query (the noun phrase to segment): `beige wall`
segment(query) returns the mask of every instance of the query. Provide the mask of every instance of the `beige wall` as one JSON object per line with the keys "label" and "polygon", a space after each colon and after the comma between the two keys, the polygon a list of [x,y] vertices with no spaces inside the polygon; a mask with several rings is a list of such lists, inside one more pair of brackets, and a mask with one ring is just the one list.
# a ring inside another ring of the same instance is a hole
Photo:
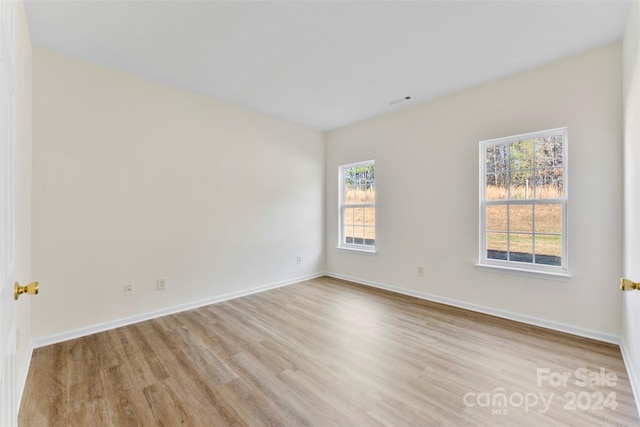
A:
{"label": "beige wall", "polygon": [[[635,281],[640,281],[640,8],[638,2],[632,3],[623,43],[623,58],[624,88],[623,92],[624,110],[624,276]],[[624,292],[623,297],[623,316],[622,347],[630,378],[639,408],[640,402],[640,292]]]}
{"label": "beige wall", "polygon": [[[615,43],[507,78],[328,133],[326,153],[327,212],[326,231],[327,270],[332,274],[466,307],[616,342],[621,332],[621,298],[617,285],[622,267],[622,154],[621,43]],[[569,128],[568,157],[569,191],[568,195],[570,279],[558,281],[541,276],[523,276],[478,270],[474,265],[478,258],[478,163],[479,141],[564,126]],[[337,173],[339,165],[369,159],[376,160],[377,216],[376,255],[366,255],[337,249]],[[425,268],[424,278],[416,274],[417,265]]]}
{"label": "beige wall", "polygon": [[[157,314],[323,273],[324,155],[323,134],[212,99],[179,90],[39,48],[34,48],[33,157],[33,273],[41,282],[41,294],[33,303],[33,331],[37,345]],[[155,291],[155,278],[166,278],[167,290]],[[134,296],[123,296],[123,285],[134,283]],[[302,256],[302,264],[296,264],[296,256]]]}
{"label": "beige wall", "polygon": [[[17,80],[16,109],[17,113],[16,174],[16,277],[23,285],[35,279],[31,273],[31,173],[32,127],[31,110],[32,106],[31,77],[31,62],[32,48],[25,14],[22,2],[17,2]],[[20,395],[27,374],[31,353],[31,298],[22,297],[18,302],[18,350],[16,362],[16,370]]]}

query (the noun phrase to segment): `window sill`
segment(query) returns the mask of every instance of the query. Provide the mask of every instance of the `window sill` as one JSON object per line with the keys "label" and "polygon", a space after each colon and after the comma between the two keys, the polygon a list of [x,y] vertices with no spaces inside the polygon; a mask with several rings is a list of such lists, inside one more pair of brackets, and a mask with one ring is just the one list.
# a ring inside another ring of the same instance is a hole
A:
{"label": "window sill", "polygon": [[375,248],[370,249],[364,248],[345,246],[341,246],[339,245],[335,248],[342,250],[353,252],[357,252],[359,253],[375,255],[377,252]]}
{"label": "window sill", "polygon": [[519,275],[521,276],[530,277],[545,278],[553,280],[568,281],[572,276],[567,273],[553,272],[538,270],[532,270],[513,267],[482,264],[477,263],[475,265],[478,270],[494,272],[505,274]]}

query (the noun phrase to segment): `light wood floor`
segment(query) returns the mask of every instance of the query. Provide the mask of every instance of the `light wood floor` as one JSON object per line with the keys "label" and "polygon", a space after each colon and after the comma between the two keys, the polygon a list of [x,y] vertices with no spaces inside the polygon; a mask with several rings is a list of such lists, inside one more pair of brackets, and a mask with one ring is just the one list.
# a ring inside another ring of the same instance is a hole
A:
{"label": "light wood floor", "polygon": [[[325,277],[37,349],[34,353],[20,413],[20,426],[266,426],[389,426],[476,425],[541,426],[640,425],[627,376],[618,347],[332,279]],[[568,372],[567,384],[554,386],[545,379],[538,385],[538,367],[552,378]],[[594,375],[591,386],[581,386],[582,374]],[[600,383],[601,368],[608,382]]]}

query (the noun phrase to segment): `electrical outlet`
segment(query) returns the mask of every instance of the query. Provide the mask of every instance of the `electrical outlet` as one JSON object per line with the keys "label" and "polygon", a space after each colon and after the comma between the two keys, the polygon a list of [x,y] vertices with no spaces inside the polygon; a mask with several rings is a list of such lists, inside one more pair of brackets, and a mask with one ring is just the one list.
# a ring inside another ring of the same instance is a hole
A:
{"label": "electrical outlet", "polygon": [[156,279],[156,289],[159,290],[165,290],[166,288],[166,279],[164,278],[160,278]]}
{"label": "electrical outlet", "polygon": [[417,269],[417,275],[420,276],[424,276],[424,268],[422,266],[418,266]]}
{"label": "electrical outlet", "polygon": [[297,264],[301,264],[301,256],[297,256],[296,260]]}
{"label": "electrical outlet", "polygon": [[127,296],[133,295],[134,288],[133,284],[128,284],[124,286],[124,295]]}

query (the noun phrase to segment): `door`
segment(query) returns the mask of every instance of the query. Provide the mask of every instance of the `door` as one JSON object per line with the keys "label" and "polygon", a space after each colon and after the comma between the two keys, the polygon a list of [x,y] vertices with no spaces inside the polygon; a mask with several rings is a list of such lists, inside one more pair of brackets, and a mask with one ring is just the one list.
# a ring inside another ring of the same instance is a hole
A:
{"label": "door", "polygon": [[[624,224],[623,230],[624,240],[623,276],[635,282],[640,282],[640,3],[636,2],[631,3],[623,45],[623,90],[624,124]],[[622,316],[622,350],[638,408],[640,409],[640,292],[634,291],[624,292],[622,298],[623,309]]]}
{"label": "door", "polygon": [[15,141],[16,119],[16,26],[15,3],[11,1],[0,1],[0,203],[0,385],[1,401],[0,426],[13,426],[17,424],[17,394],[15,367],[15,362],[17,347],[16,324],[16,314],[17,306],[13,296],[13,290],[15,279],[15,190]]}

